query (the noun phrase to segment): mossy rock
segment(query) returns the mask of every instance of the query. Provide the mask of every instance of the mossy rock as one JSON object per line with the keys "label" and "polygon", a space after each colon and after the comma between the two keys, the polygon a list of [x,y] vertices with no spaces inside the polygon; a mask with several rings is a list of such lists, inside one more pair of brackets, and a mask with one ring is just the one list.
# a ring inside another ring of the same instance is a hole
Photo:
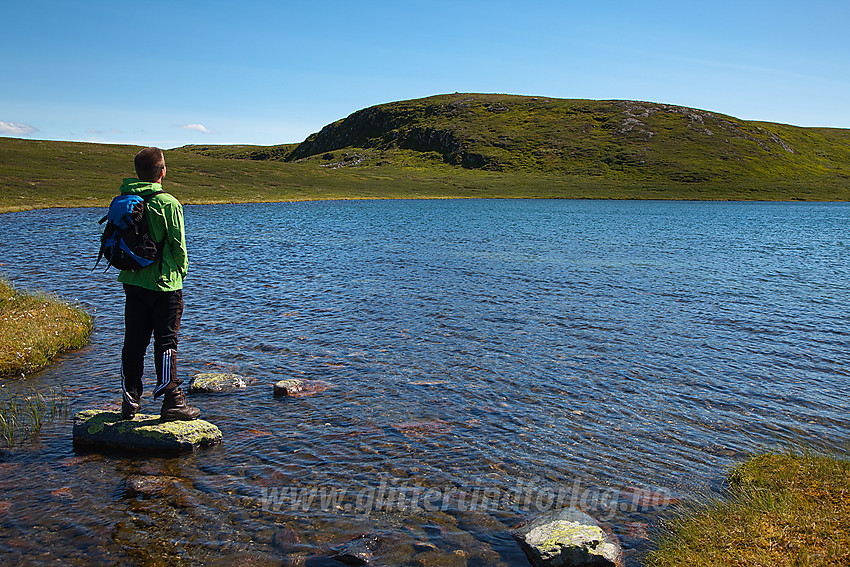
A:
{"label": "mossy rock", "polygon": [[622,550],[611,534],[607,533],[594,518],[576,508],[565,508],[545,515],[513,534],[534,567],[587,566],[623,567],[624,562]]}
{"label": "mossy rock", "polygon": [[85,410],[74,415],[73,436],[74,444],[78,446],[113,448],[151,452],[184,452],[221,443],[222,434],[218,427],[211,423],[203,420],[163,422],[158,415],[137,414],[133,420],[124,420],[119,412],[96,410]]}
{"label": "mossy rock", "polygon": [[189,391],[193,393],[212,393],[231,392],[245,389],[248,385],[248,380],[241,376],[236,374],[224,373],[205,373],[194,376],[189,387]]}

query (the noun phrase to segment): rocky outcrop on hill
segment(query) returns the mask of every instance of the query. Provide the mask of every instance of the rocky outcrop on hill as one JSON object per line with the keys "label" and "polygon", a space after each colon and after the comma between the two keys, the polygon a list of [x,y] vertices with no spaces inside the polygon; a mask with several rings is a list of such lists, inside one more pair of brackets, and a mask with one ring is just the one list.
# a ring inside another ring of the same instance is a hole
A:
{"label": "rocky outcrop on hill", "polygon": [[290,161],[347,147],[372,148],[385,148],[394,147],[425,152],[435,152],[440,154],[446,162],[467,167],[480,167],[485,164],[482,156],[473,154],[465,150],[463,141],[456,133],[449,129],[418,125],[418,119],[427,115],[427,110],[419,116],[415,113],[407,112],[394,112],[389,108],[378,106],[359,111],[342,120],[326,126],[319,132],[310,136],[287,156]]}

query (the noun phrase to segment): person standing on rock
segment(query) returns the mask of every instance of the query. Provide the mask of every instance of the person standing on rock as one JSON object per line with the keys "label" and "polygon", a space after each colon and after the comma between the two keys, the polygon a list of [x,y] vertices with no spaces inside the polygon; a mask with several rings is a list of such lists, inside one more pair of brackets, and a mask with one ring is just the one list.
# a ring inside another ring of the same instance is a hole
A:
{"label": "person standing on rock", "polygon": [[121,270],[118,280],[123,284],[125,295],[125,333],[121,359],[122,415],[124,419],[133,419],[140,408],[143,389],[144,359],[152,334],[154,339],[155,368],[157,380],[153,393],[154,400],[163,395],[161,417],[163,421],[194,420],[200,416],[200,409],[188,405],[177,372],[177,336],[183,311],[183,281],[188,271],[188,263],[182,206],[177,199],[162,190],[162,181],[166,173],[164,155],[160,148],[148,147],[135,154],[134,163],[137,178],[125,178],[120,189],[122,194],[137,195],[145,200],[145,216],[149,232],[158,249],[158,260],[139,270]]}

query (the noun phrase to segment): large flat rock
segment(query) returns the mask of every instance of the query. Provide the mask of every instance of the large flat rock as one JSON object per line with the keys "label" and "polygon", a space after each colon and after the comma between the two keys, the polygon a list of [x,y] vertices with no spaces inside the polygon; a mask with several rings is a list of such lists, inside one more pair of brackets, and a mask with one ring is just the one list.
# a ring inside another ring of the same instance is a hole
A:
{"label": "large flat rock", "polygon": [[211,423],[203,420],[163,422],[158,415],[137,414],[133,420],[124,420],[119,412],[96,410],[85,410],[74,415],[73,436],[74,444],[79,446],[116,448],[154,452],[192,451],[196,449],[221,443],[222,434],[218,427]]}

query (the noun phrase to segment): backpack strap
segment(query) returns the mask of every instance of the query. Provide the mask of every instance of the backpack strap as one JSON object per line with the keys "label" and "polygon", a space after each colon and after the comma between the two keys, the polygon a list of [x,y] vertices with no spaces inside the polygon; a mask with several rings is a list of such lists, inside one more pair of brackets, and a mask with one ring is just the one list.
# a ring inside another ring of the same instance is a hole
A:
{"label": "backpack strap", "polygon": [[157,195],[165,193],[165,191],[164,190],[160,190],[149,194],[141,198],[146,202],[151,198]]}
{"label": "backpack strap", "polygon": [[[163,238],[160,242],[156,243],[157,254],[158,258],[158,267],[160,275],[160,281],[165,277],[162,274],[162,269],[164,253],[164,244],[167,237],[167,228],[166,232]],[[150,199],[160,194],[166,193],[163,189],[143,197],[145,204]],[[148,229],[150,232],[150,228],[148,224]]]}
{"label": "backpack strap", "polygon": [[[101,259],[103,258],[104,254],[104,250],[103,243],[101,243],[101,247],[100,248],[98,257],[95,265],[93,266],[92,271],[94,271],[97,267]],[[108,264],[107,266],[107,271],[108,269]]]}

